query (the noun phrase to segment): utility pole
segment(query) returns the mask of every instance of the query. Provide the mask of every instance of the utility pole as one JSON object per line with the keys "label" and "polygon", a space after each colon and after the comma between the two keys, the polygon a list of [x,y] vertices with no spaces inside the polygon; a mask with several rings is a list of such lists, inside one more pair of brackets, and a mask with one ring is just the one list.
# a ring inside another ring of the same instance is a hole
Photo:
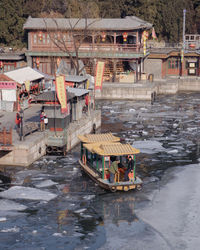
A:
{"label": "utility pole", "polygon": [[186,9],[184,9],[183,12],[183,40],[182,45],[181,58],[181,62],[182,68],[181,73],[183,74],[181,74],[183,77],[184,73],[184,60],[185,46],[185,27],[186,13]]}

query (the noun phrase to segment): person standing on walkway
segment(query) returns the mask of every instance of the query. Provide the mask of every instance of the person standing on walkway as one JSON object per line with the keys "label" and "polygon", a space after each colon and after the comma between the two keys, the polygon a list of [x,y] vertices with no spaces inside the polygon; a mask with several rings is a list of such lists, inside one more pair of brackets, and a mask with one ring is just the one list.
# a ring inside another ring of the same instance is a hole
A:
{"label": "person standing on walkway", "polygon": [[45,129],[45,122],[44,124],[45,115],[44,111],[41,111],[40,118],[40,131],[44,131]]}
{"label": "person standing on walkway", "polygon": [[21,120],[20,115],[17,111],[16,116],[15,122],[16,126],[16,130],[19,135],[20,132],[20,126]]}

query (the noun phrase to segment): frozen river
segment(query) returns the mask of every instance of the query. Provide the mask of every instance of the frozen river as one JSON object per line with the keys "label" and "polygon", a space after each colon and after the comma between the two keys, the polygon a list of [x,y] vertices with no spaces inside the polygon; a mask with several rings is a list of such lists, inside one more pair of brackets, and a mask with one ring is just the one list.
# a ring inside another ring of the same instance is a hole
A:
{"label": "frozen river", "polygon": [[108,193],[98,187],[86,176],[81,174],[78,169],[79,147],[65,157],[47,156],[34,163],[29,169],[7,169],[8,173],[12,176],[12,187],[4,191],[1,184],[0,201],[0,249],[25,249],[29,250],[50,249],[126,249],[144,249],[182,249],[197,250],[200,243],[200,218],[198,214],[200,201],[199,195],[200,185],[199,127],[200,121],[200,95],[191,93],[172,96],[159,96],[153,105],[147,102],[101,101],[98,106],[102,108],[102,132],[112,132],[119,136],[132,145],[140,149],[141,153],[138,157],[137,173],[144,181],[143,189],[139,191],[133,191],[125,193]]}

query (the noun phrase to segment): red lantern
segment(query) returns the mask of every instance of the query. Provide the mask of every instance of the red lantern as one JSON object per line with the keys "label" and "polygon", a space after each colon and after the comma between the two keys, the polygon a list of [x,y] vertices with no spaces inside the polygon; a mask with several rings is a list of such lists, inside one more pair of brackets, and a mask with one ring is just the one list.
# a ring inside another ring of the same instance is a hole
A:
{"label": "red lantern", "polygon": [[3,67],[3,63],[4,62],[0,61],[0,69],[4,68]]}
{"label": "red lantern", "polygon": [[43,37],[42,36],[42,32],[39,32],[38,36],[40,41],[42,41]]}
{"label": "red lantern", "polygon": [[36,67],[39,68],[40,62],[40,60],[37,56],[36,61]]}
{"label": "red lantern", "polygon": [[123,35],[123,41],[126,42],[127,40],[128,35],[127,32],[124,32]]}
{"label": "red lantern", "polygon": [[106,33],[104,32],[103,31],[101,35],[102,39],[102,42],[105,42],[106,37]]}

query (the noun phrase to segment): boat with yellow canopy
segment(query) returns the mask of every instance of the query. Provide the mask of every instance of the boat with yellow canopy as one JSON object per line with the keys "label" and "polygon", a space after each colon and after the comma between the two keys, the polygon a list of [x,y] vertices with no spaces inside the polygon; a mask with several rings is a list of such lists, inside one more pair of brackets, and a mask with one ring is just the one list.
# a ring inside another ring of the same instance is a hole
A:
{"label": "boat with yellow canopy", "polygon": [[[124,144],[120,143],[120,138],[115,136],[110,133],[104,134],[95,134],[79,135],[78,137],[81,142],[81,157],[79,161],[81,167],[84,172],[101,187],[108,190],[114,192],[118,190],[122,191],[126,191],[134,189],[141,190],[142,181],[136,174],[136,154],[140,153],[140,151],[129,144]],[[114,161],[118,163],[118,168],[114,176],[114,181],[110,182],[109,173],[110,175],[113,158],[114,157],[119,159]],[[128,175],[128,180],[125,181],[124,176],[126,170],[128,165],[128,158],[132,158],[133,163],[133,167]]]}

